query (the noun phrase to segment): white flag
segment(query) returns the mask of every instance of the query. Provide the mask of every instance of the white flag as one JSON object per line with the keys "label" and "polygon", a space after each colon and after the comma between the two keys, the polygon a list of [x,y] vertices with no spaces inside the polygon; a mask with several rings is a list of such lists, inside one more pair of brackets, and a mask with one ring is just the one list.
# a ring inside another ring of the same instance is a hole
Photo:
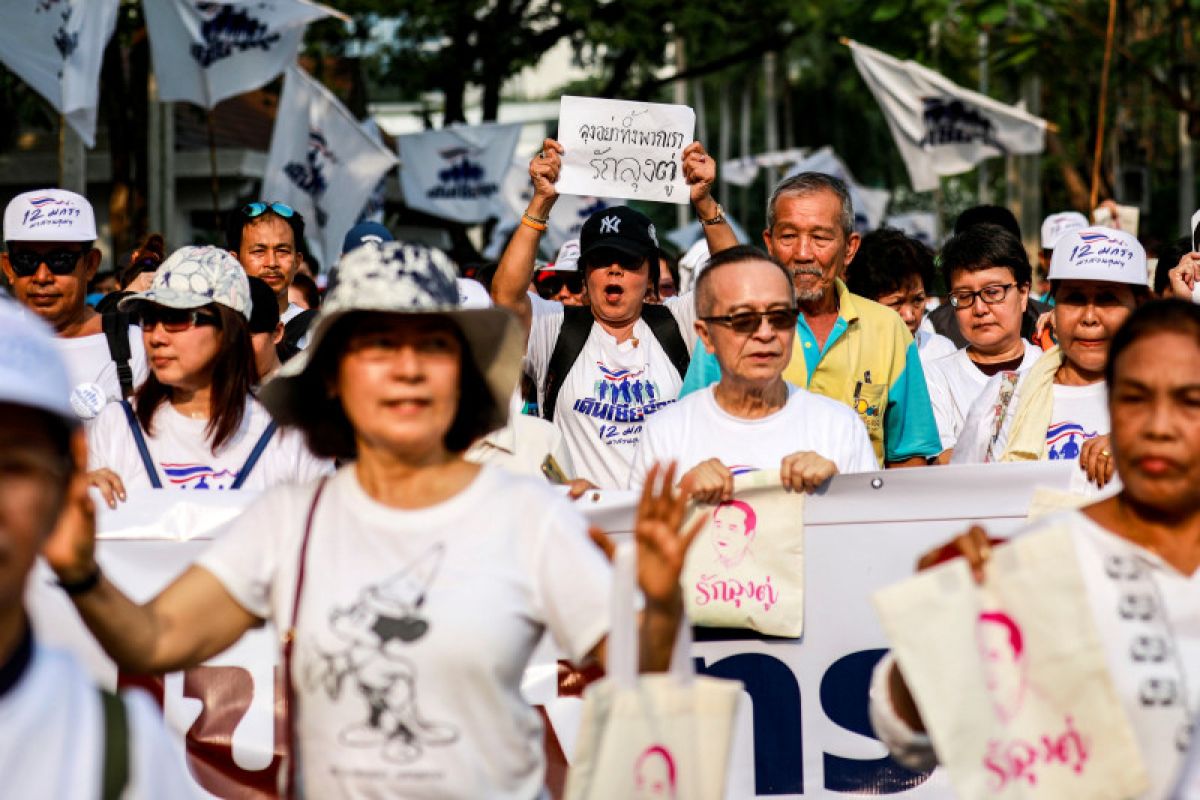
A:
{"label": "white flag", "polygon": [[913,187],[916,191],[928,191],[937,187],[938,176],[964,173],[984,159],[1003,155],[1040,153],[1043,149],[1046,121],[1017,108],[956,85],[943,76],[912,61],[901,61],[867,46],[849,42],[857,68],[881,107],[908,170]]}
{"label": "white flag", "polygon": [[99,91],[99,77],[105,49],[115,27],[120,0],[26,0],[5,4],[3,23],[0,27],[0,61],[48,101],[67,121],[89,148],[94,147]]}
{"label": "white flag", "polygon": [[493,124],[474,126],[460,126],[400,136],[397,140],[401,163],[400,177],[405,206],[428,214],[468,224],[479,223],[492,216],[504,216],[506,209],[502,186],[515,152],[521,128],[520,124]]}
{"label": "white flag", "polygon": [[295,61],[308,22],[330,15],[345,19],[341,13],[309,0],[148,0],[143,2],[160,101],[185,101],[211,109],[223,99],[259,88],[272,80]]}
{"label": "white flag", "polygon": [[292,66],[286,73],[272,137],[270,152],[263,182],[262,196],[271,201],[283,201],[304,215],[310,249],[327,266],[339,256],[342,240],[380,180],[396,163],[395,155],[369,135],[332,93],[297,66]]}

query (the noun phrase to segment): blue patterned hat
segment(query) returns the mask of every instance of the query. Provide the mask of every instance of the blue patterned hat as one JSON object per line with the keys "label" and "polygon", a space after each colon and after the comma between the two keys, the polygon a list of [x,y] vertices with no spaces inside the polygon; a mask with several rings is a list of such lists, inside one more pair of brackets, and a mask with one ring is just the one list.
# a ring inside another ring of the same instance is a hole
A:
{"label": "blue patterned hat", "polygon": [[456,266],[444,252],[423,245],[403,242],[386,242],[381,245],[371,244],[354,249],[340,259],[338,283],[328,294],[310,328],[310,344],[291,360],[260,390],[259,397],[279,422],[306,425],[305,398],[315,391],[325,390],[315,384],[310,366],[320,355],[329,331],[346,314],[372,312],[402,315],[437,315],[449,318],[461,331],[467,344],[467,356],[472,358],[488,386],[494,402],[493,429],[507,423],[509,401],[518,380],[525,348],[523,333],[513,313],[501,308],[465,308],[461,303]]}
{"label": "blue patterned hat", "polygon": [[143,301],[178,309],[194,309],[213,303],[225,305],[249,319],[252,307],[249,284],[241,264],[233,254],[226,250],[211,246],[188,246],[175,251],[158,267],[149,290],[124,298],[119,305],[120,310],[127,311]]}

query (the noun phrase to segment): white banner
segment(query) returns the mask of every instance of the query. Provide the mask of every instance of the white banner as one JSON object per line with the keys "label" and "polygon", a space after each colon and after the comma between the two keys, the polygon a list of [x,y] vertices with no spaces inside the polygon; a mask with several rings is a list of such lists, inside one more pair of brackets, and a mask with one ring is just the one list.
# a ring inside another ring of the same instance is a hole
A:
{"label": "white banner", "polygon": [[295,61],[307,23],[330,15],[346,20],[344,14],[309,0],[148,0],[142,4],[146,18],[159,97],[163,101],[184,101],[210,108],[226,98],[254,90],[271,81]]}
{"label": "white banner", "polygon": [[[698,628],[694,650],[697,672],[743,681],[749,702],[742,703],[728,798],[795,798],[891,793],[910,800],[953,797],[942,773],[912,773],[891,760],[867,723],[867,691],[871,670],[888,645],[869,601],[874,591],[910,576],[917,556],[979,520],[994,535],[1006,535],[1022,525],[1036,485],[1066,491],[1078,466],[1064,461],[901,470],[836,477],[825,493],[807,499],[805,506],[806,607],[803,638],[796,640],[771,639],[749,631]],[[200,668],[166,676],[159,691],[171,727],[186,733],[192,774],[214,795],[231,796],[230,784],[239,784],[247,797],[270,797],[281,731],[275,728],[270,706],[279,642],[270,627],[249,633],[232,649]],[[133,493],[117,513],[101,509],[100,522],[105,534],[97,552],[106,574],[138,600],[148,599],[199,555],[248,494],[149,492]],[[43,567],[28,587],[31,612],[40,639],[76,651],[102,683],[114,685],[116,673]],[[522,688],[530,702],[542,707],[551,723],[547,739],[552,774],[573,751],[582,701],[560,685],[555,653],[543,646],[528,668]],[[589,492],[578,502],[591,521],[615,532],[630,532],[635,498],[632,492]],[[163,539],[149,539],[157,527]]]}
{"label": "white banner", "polygon": [[849,42],[854,62],[881,108],[908,170],[915,191],[930,191],[937,187],[939,176],[961,174],[987,158],[1008,155],[1038,153],[1043,150],[1046,121],[1017,108],[956,85],[943,76],[912,61],[903,61],[856,42]]}
{"label": "white banner", "polygon": [[344,236],[352,226],[380,180],[396,163],[396,156],[376,141],[346,109],[331,92],[296,65],[287,70],[272,137],[270,154],[263,181],[262,196],[291,206],[304,215],[309,246],[322,264],[328,265],[338,258]]}
{"label": "white banner", "polygon": [[694,140],[695,112],[686,106],[569,96],[562,96],[560,108],[558,140],[563,147],[562,168],[557,186],[560,193],[688,204],[689,192],[682,170],[682,150]]}
{"label": "white banner", "polygon": [[518,124],[492,124],[460,126],[398,136],[398,149],[401,162],[400,179],[405,205],[421,212],[467,224],[481,223],[490,217],[505,217],[507,207],[501,187],[512,163],[522,125]]}
{"label": "white banner", "polygon": [[99,95],[99,80],[104,51],[115,27],[120,0],[27,0],[5,4],[3,23],[0,27],[0,61],[49,102],[66,120],[89,148],[94,147]]}

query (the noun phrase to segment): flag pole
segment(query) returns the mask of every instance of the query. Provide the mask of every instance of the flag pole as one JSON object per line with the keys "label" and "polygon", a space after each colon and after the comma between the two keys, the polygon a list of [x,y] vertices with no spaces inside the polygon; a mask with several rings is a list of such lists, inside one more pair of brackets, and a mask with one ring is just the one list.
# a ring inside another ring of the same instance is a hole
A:
{"label": "flag pole", "polygon": [[1116,0],[1109,0],[1108,20],[1101,78],[1097,130],[1094,149],[1090,191],[1090,208],[1097,208],[1098,198],[1101,160],[1105,126],[1107,92],[1115,28]]}

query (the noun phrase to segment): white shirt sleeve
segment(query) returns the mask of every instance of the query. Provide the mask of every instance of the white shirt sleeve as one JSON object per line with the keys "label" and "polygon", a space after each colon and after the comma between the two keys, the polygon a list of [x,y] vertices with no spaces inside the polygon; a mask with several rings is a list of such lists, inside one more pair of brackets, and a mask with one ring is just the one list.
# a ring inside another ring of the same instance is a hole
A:
{"label": "white shirt sleeve", "polygon": [[856,413],[850,412],[853,418],[847,443],[847,463],[839,467],[839,473],[845,474],[877,471],[881,468],[865,425]]}
{"label": "white shirt sleeve", "polygon": [[915,732],[897,715],[891,701],[888,678],[895,663],[893,655],[890,651],[877,664],[873,672],[870,686],[868,711],[871,724],[876,734],[885,745],[893,758],[905,767],[917,771],[927,771],[937,766],[937,757],[927,734]]}
{"label": "white shirt sleeve", "polygon": [[562,327],[564,316],[563,306],[558,303],[546,303],[544,300],[542,304],[535,303],[532,308],[533,314],[526,352],[526,365],[538,389],[539,405],[544,405],[544,400],[541,396],[545,381],[550,359]]}
{"label": "white shirt sleeve", "polygon": [[228,530],[198,559],[197,564],[215,576],[232,598],[247,611],[259,619],[267,620],[273,617],[272,599],[275,581],[281,565],[284,533],[301,527],[312,501],[315,485],[300,486],[282,486],[269,490],[256,500],[232,522]]}
{"label": "white shirt sleeve", "polygon": [[281,429],[275,435],[279,437],[278,448],[278,458],[292,469],[288,483],[307,483],[320,477],[334,474],[336,467],[335,462],[330,459],[319,458],[309,450],[305,437],[298,429]]}
{"label": "white shirt sleeve", "polygon": [[687,347],[689,354],[692,353],[697,337],[695,329],[695,323],[697,318],[695,304],[694,293],[690,291],[683,294],[668,298],[662,303],[674,316],[679,327],[681,335]]}
{"label": "white shirt sleeve", "polygon": [[90,425],[85,426],[88,444],[88,459],[87,468],[90,472],[104,467],[117,474],[128,489],[134,485],[150,487],[150,482],[122,407],[119,403],[109,403]]}
{"label": "white shirt sleeve", "polygon": [[925,364],[925,375],[929,397],[943,450],[954,448],[956,438],[953,422],[953,402],[942,359],[937,359]]}
{"label": "white shirt sleeve", "polygon": [[534,608],[546,625],[558,646],[576,663],[580,663],[606,634],[609,627],[612,577],[611,568],[600,550],[588,537],[586,519],[564,498],[545,488],[546,500],[533,544],[534,550],[532,563],[535,589]]}

